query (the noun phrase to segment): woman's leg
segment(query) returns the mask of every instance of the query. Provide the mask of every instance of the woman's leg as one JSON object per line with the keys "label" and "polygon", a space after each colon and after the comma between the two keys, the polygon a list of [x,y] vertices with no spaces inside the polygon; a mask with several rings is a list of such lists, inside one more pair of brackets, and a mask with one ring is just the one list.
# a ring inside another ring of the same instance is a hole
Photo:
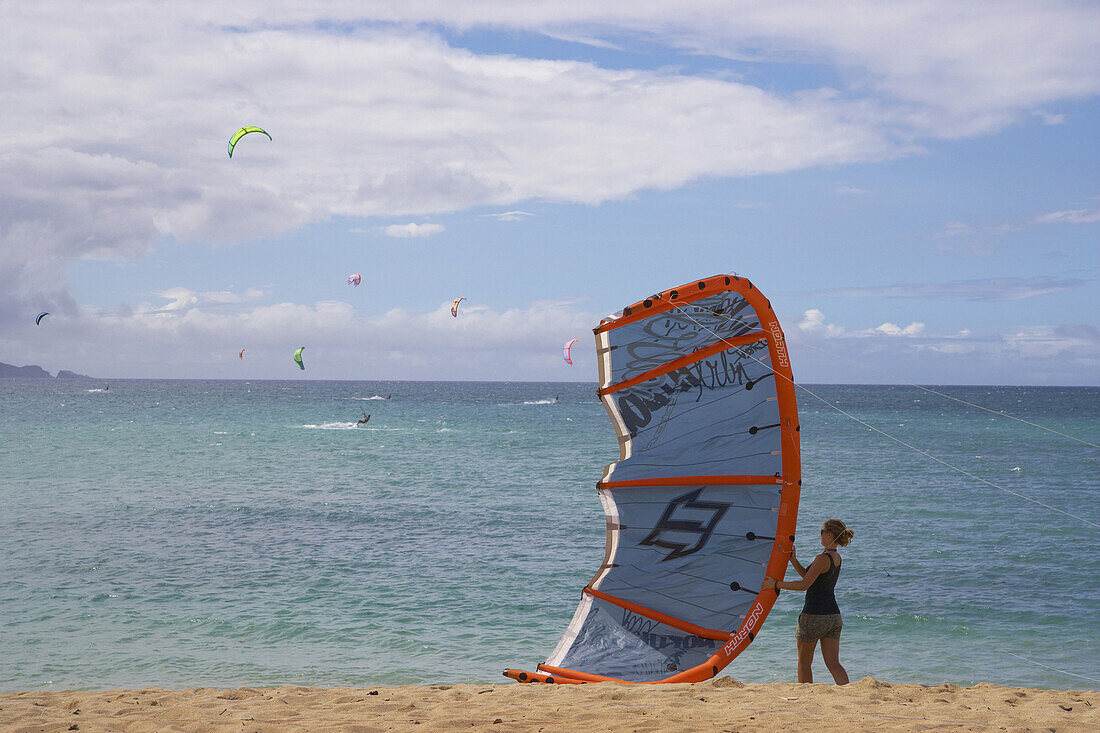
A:
{"label": "woman's leg", "polygon": [[799,683],[813,683],[812,665],[815,649],[817,645],[817,641],[808,642],[798,641],[796,643],[797,647],[798,661],[797,675]]}
{"label": "woman's leg", "polygon": [[822,656],[837,685],[843,685],[848,684],[849,679],[846,671],[839,661],[839,639],[823,638],[821,640]]}

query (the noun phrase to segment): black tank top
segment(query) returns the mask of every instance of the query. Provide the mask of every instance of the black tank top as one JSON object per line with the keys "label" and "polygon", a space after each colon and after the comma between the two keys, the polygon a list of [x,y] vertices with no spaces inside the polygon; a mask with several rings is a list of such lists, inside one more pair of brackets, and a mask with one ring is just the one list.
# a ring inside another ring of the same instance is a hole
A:
{"label": "black tank top", "polygon": [[829,570],[819,575],[806,591],[804,607],[802,613],[813,615],[822,615],[841,614],[833,592],[840,574],[840,563],[834,563],[831,553],[823,553],[829,558],[830,564]]}

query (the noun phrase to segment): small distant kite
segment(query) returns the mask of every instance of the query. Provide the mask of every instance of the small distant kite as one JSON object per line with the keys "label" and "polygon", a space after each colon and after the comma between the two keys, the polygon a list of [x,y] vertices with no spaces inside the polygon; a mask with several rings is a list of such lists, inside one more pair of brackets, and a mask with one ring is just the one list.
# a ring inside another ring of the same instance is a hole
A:
{"label": "small distant kite", "polygon": [[459,297],[454,299],[452,303],[451,309],[451,313],[453,317],[458,317],[459,303],[467,298],[464,297]]}
{"label": "small distant kite", "polygon": [[356,287],[360,286],[361,280],[361,273],[356,273],[349,276],[347,280],[348,285],[352,285]]}
{"label": "small distant kite", "polygon": [[299,347],[295,352],[293,357],[294,361],[297,365],[300,370],[305,370],[305,369],[302,357],[302,353],[305,347]]}
{"label": "small distant kite", "polygon": [[238,356],[240,360],[243,360],[243,354],[245,353],[245,349],[241,349]]}
{"label": "small distant kite", "polygon": [[36,325],[40,325],[41,322],[44,317],[51,314],[48,312],[42,312],[37,315],[35,321]]}
{"label": "small distant kite", "polygon": [[573,363],[571,359],[571,350],[573,345],[578,342],[578,339],[572,339],[563,346],[563,356],[564,360],[567,364],[572,365]]}
{"label": "small distant kite", "polygon": [[261,133],[269,138],[269,140],[272,140],[271,136],[264,130],[258,127],[252,126],[247,126],[241,128],[233,134],[228,143],[228,154],[230,158],[232,158],[235,146],[239,140],[249,133]]}

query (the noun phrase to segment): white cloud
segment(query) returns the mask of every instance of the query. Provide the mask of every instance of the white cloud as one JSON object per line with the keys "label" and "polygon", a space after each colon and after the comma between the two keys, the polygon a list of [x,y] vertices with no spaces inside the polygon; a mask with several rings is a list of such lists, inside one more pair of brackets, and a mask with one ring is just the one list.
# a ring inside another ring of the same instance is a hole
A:
{"label": "white cloud", "polygon": [[1046,112],[1042,110],[1034,110],[1031,115],[1038,117],[1042,123],[1042,124],[1050,126],[1063,124],[1065,121],[1065,114],[1054,114]]}
{"label": "white cloud", "polygon": [[[929,236],[929,239],[946,239],[955,237],[993,235],[1013,232],[1043,224],[1086,224],[1100,222],[1100,202],[1090,208],[1069,209],[1047,213],[1024,220],[1020,220],[985,226],[976,226],[963,222],[946,222],[939,231]],[[937,245],[936,250],[972,254],[991,254],[1000,251],[991,245],[976,240],[960,246]],[[1099,202],[1100,197],[1092,197]]]}
{"label": "white cloud", "polygon": [[[880,160],[906,151],[844,100],[820,95],[788,97],[734,81],[638,70],[604,69],[589,63],[481,55],[447,46],[438,36],[397,28],[332,34],[304,25],[275,28],[289,14],[277,7],[243,4],[224,16],[174,5],[145,12],[110,4],[20,7],[8,13],[13,42],[0,48],[7,104],[0,106],[0,210],[5,212],[0,240],[9,269],[44,260],[62,264],[75,258],[128,259],[145,255],[161,240],[231,242],[271,235],[335,217],[416,215],[537,199],[591,203],[626,197],[643,188],[670,189],[702,176],[744,176],[859,160]],[[261,124],[275,139],[239,149],[232,160],[224,154],[226,139],[241,123]],[[250,14],[264,27],[250,32],[224,30]],[[340,17],[335,5],[324,16]]]}
{"label": "white cloud", "polygon": [[[9,332],[3,349],[50,370],[69,369],[103,377],[143,377],[152,373],[171,378],[475,379],[542,380],[594,378],[595,364],[590,347],[573,351],[577,366],[569,369],[560,359],[561,344],[574,337],[582,340],[601,315],[575,310],[578,298],[533,302],[525,307],[497,310],[480,304],[464,310],[458,319],[451,318],[447,301],[424,313],[398,308],[364,317],[348,302],[245,304],[230,310],[200,298],[181,286],[158,294],[171,301],[169,308],[149,306],[78,310],[74,315],[60,314],[50,325],[53,338],[44,341],[31,322]],[[786,332],[799,381],[881,383],[918,382],[981,383],[1094,384],[1100,371],[1100,331],[1091,325],[1021,326],[1002,333],[929,333],[921,323],[844,326],[829,322],[822,310],[812,309],[786,322],[799,324]],[[307,372],[300,375],[290,359],[294,348],[305,345]],[[244,364],[236,356],[241,347],[247,349]]]}
{"label": "white cloud", "polygon": [[1100,203],[1091,208],[1073,209],[1048,213],[1035,218],[1033,222],[1041,224],[1064,223],[1084,224],[1100,222]]}
{"label": "white cloud", "polygon": [[484,218],[493,218],[503,222],[520,221],[524,220],[535,215],[526,211],[516,210],[499,213],[481,215]]}
{"label": "white cloud", "polygon": [[842,297],[932,298],[960,298],[976,301],[1013,301],[1071,290],[1084,286],[1087,281],[1076,278],[1055,278],[1047,276],[1035,276],[1026,278],[1012,277],[956,281],[945,283],[931,283],[909,284],[880,287],[846,288],[818,292],[819,294]]}
{"label": "white cloud", "polygon": [[1084,325],[1064,325],[1062,326],[1031,326],[1022,328],[1005,336],[1004,341],[1011,350],[1025,357],[1052,357],[1082,349],[1089,349],[1095,353],[1100,345],[1100,331],[1096,327]]}
{"label": "white cloud", "polygon": [[951,333],[927,333],[923,323],[915,322],[905,328],[887,322],[873,328],[850,330],[841,325],[829,323],[821,311],[815,309],[804,312],[798,328],[786,331],[792,360],[801,379],[821,382],[898,384],[903,383],[1014,384],[1095,385],[1100,374],[1100,330],[1091,325],[1025,326],[1009,329],[1002,333],[964,329]]}
{"label": "white cloud", "polygon": [[924,330],[924,323],[914,322],[904,327],[888,322],[884,322],[876,327],[853,331],[839,325],[828,323],[823,312],[817,309],[809,309],[804,312],[802,318],[798,324],[799,329],[804,333],[829,339],[851,338],[888,337],[910,337],[919,335]]}
{"label": "white cloud", "polygon": [[1004,248],[998,245],[982,240],[971,240],[952,243],[939,243],[933,246],[934,251],[951,255],[961,255],[971,257],[990,258],[1003,252]]}
{"label": "white cloud", "polygon": [[811,309],[804,312],[802,319],[799,323],[798,326],[802,331],[815,334],[822,335],[827,338],[836,338],[844,335],[845,331],[842,327],[826,323],[825,316],[823,312],[817,309]]}
{"label": "white cloud", "polygon": [[989,339],[980,340],[972,338],[972,331],[968,329],[963,329],[953,336],[945,336],[937,341],[932,341],[926,345],[927,350],[937,353],[953,355],[969,354],[978,352],[982,346],[983,342]]}
{"label": "white cloud", "polygon": [[[981,6],[929,1],[918,8],[857,2],[839,9],[806,2],[649,4],[625,9],[575,2],[501,8],[498,3],[331,3],[319,8],[242,0],[230,8],[178,3],[144,9],[127,4],[21,4],[5,10],[9,41],[0,50],[6,104],[0,107],[0,205],[6,269],[21,279],[27,266],[58,265],[79,257],[132,258],[143,256],[164,239],[230,242],[276,234],[335,217],[422,215],[538,199],[595,203],[629,196],[642,189],[671,189],[702,177],[758,175],[847,162],[882,160],[919,149],[919,136],[950,137],[997,129],[1025,107],[1095,93],[1098,74],[1087,9],[1062,4]],[[492,26],[592,39],[794,63],[821,62],[848,71],[851,88],[776,92],[729,78],[471,53],[415,27],[427,21],[457,28]],[[275,137],[225,158],[225,142],[232,129],[259,123]]]}
{"label": "white cloud", "polygon": [[201,295],[205,300],[217,303],[238,303],[244,299],[241,295],[228,291],[214,291],[212,292],[203,292]]}
{"label": "white cloud", "polygon": [[[187,288],[177,287],[158,294],[174,301],[166,307],[144,306],[114,310],[84,310],[50,325],[57,338],[46,342],[29,327],[13,334],[4,346],[57,369],[72,369],[97,376],[140,377],[155,373],[168,377],[293,378],[299,376],[289,357],[297,346],[306,345],[306,378],[487,379],[591,379],[595,369],[594,356],[580,350],[573,353],[578,366],[570,370],[561,360],[561,345],[569,339],[587,334],[600,316],[573,309],[577,299],[533,302],[525,307],[496,310],[483,305],[466,306],[458,318],[450,316],[450,300],[424,313],[398,308],[374,315],[359,316],[351,303],[332,300],[309,305],[293,303],[245,304],[231,311],[204,301]],[[236,356],[241,348],[247,348],[244,364]]]}
{"label": "white cloud", "polygon": [[442,225],[431,223],[418,224],[416,223],[409,223],[402,225],[390,225],[383,228],[383,233],[387,236],[401,238],[426,237],[443,232],[445,229]]}
{"label": "white cloud", "polygon": [[[839,67],[854,97],[863,99],[867,112],[915,134],[952,137],[991,132],[1045,103],[1096,94],[1100,87],[1100,60],[1094,50],[1098,11],[1094,4],[1054,0],[1006,0],[963,4],[950,0],[895,2],[855,0],[841,4],[796,0],[685,0],[675,3],[614,4],[565,0],[553,3],[502,3],[482,0],[459,3],[390,1],[372,3],[368,12],[355,2],[327,8],[330,17],[418,22],[433,21],[462,28],[481,26],[522,29],[600,46],[629,48],[633,42],[749,61],[814,62]],[[308,21],[309,11],[282,9],[266,12],[270,23],[296,12],[299,21]],[[237,12],[254,23],[264,22],[260,11],[245,7]]]}
{"label": "white cloud", "polygon": [[165,312],[178,311],[186,309],[197,303],[198,299],[192,291],[182,287],[176,287],[155,293],[160,297],[171,300],[173,302],[155,309],[154,312]]}
{"label": "white cloud", "polygon": [[988,233],[1000,233],[1007,230],[1005,225],[989,228],[977,228],[965,222],[946,222],[939,231],[929,236],[929,240],[939,240],[931,247],[934,251],[946,254],[989,258],[1003,251],[1001,247],[986,240]]}
{"label": "white cloud", "polygon": [[889,322],[886,322],[874,328],[872,332],[889,336],[915,336],[921,333],[924,329],[925,324],[918,322],[914,322],[903,328],[895,324]]}
{"label": "white cloud", "polygon": [[932,235],[931,238],[939,239],[940,238],[947,238],[974,233],[974,229],[971,225],[964,222],[947,222],[942,227],[940,231]]}
{"label": "white cloud", "polygon": [[249,288],[243,293],[236,293],[230,290],[223,291],[205,292],[201,293],[202,298],[207,301],[215,303],[226,304],[239,303],[262,297],[265,291],[255,288]]}

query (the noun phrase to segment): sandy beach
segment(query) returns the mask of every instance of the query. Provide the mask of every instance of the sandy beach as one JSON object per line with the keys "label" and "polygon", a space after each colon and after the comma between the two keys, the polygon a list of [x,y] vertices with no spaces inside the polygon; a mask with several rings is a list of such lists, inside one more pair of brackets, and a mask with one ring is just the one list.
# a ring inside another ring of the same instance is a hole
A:
{"label": "sandy beach", "polygon": [[841,689],[829,684],[744,684],[727,677],[692,685],[635,686],[608,684],[577,686],[523,685],[510,683],[325,689],[308,687],[164,690],[155,688],[93,692],[25,692],[0,695],[0,731],[312,731],[497,730],[533,731],[772,731],[781,729],[827,731],[868,730],[908,731],[939,730],[1018,730],[1071,731],[1100,730],[1100,720],[1095,691],[1047,690],[1006,687],[985,683],[974,686],[890,684],[867,677]]}

